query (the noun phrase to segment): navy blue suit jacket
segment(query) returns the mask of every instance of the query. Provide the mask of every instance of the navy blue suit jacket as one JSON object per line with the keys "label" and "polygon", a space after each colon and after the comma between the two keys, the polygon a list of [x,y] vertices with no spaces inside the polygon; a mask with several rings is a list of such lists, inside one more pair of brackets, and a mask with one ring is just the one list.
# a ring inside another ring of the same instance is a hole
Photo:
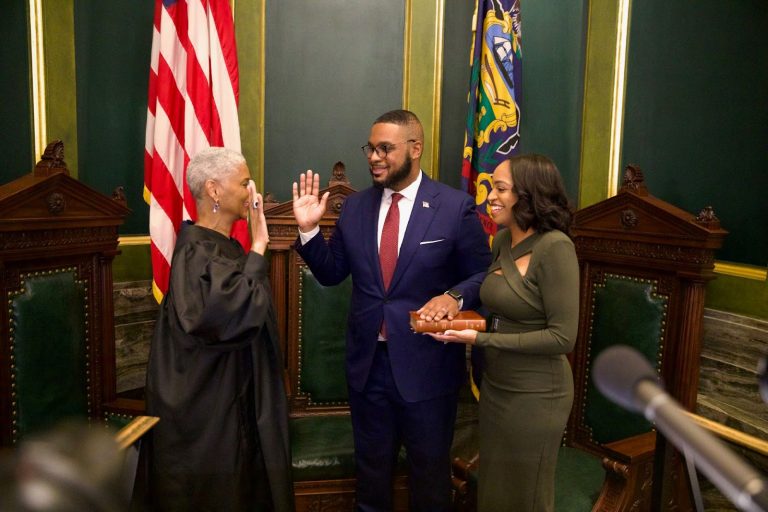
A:
{"label": "navy blue suit jacket", "polygon": [[388,292],[384,291],[377,246],[377,227],[382,191],[372,187],[349,196],[344,203],[333,233],[328,242],[320,234],[302,246],[298,239],[295,247],[320,283],[326,286],[338,284],[351,274],[353,287],[347,330],[347,380],[352,389],[362,392],[367,381],[382,320],[387,319],[388,351],[397,388],[405,400],[412,402],[430,399],[456,392],[465,377],[465,346],[461,344],[443,344],[426,335],[412,333],[409,324],[409,311],[418,309],[433,297],[451,289],[458,290],[464,297],[464,310],[479,307],[479,288],[491,259],[486,236],[476,215],[474,203],[469,195],[423,176],[400,250],[395,271]]}

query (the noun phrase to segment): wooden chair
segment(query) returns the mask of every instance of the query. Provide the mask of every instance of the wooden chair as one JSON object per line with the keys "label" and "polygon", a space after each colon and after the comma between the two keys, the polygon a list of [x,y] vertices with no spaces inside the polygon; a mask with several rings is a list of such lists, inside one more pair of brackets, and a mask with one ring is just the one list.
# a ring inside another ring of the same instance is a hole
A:
{"label": "wooden chair", "polygon": [[[674,453],[664,449],[651,425],[643,417],[626,411],[609,401],[598,392],[591,380],[592,363],[601,351],[616,344],[630,345],[640,351],[656,367],[673,396],[691,409],[695,406],[703,308],[704,283],[713,277],[714,250],[720,247],[725,234],[710,209],[696,217],[649,195],[640,168],[629,166],[626,172],[622,189],[618,195],[576,213],[573,229],[574,239],[580,266],[580,321],[576,346],[570,357],[574,375],[575,393],[573,406],[560,452],[556,480],[556,510],[561,511],[646,511],[678,506],[685,509],[688,498],[685,471]],[[454,462],[459,509],[473,510],[479,460]],[[654,460],[661,457],[663,471],[655,471]]]}
{"label": "wooden chair", "polygon": [[0,187],[0,297],[6,307],[0,308],[0,446],[15,446],[27,436],[48,430],[64,420],[86,421],[95,427],[124,428],[115,436],[125,457],[125,485],[129,494],[134,482],[139,440],[158,419],[135,416],[140,408],[118,403],[116,392],[112,272],[111,261],[118,253],[118,227],[129,212],[122,194],[116,192],[109,198],[70,177],[65,163],[62,142],[54,141],[47,148],[32,172]]}
{"label": "wooden chair", "polygon": [[48,427],[63,418],[74,417],[103,420],[115,398],[114,318],[112,306],[112,259],[118,252],[118,227],[129,212],[122,198],[105,196],[70,177],[63,159],[63,144],[56,140],[49,145],[34,171],[0,187],[0,297],[4,305],[0,312],[0,446],[14,444],[28,434]]}
{"label": "wooden chair", "polygon": [[[354,452],[345,373],[345,340],[351,285],[351,278],[336,287],[324,287],[318,283],[307,266],[292,248],[299,232],[293,216],[291,201],[281,204],[265,202],[265,213],[269,227],[271,280],[281,338],[284,342],[283,352],[286,356],[286,369],[289,393],[291,439],[293,456],[293,474],[297,511],[318,510],[353,511],[355,493]],[[329,236],[338,217],[343,200],[354,191],[346,179],[343,166],[340,162],[335,165],[329,187],[320,192],[330,191],[328,210],[320,222],[323,236]],[[408,510],[406,476],[398,476],[395,483],[396,510]]]}

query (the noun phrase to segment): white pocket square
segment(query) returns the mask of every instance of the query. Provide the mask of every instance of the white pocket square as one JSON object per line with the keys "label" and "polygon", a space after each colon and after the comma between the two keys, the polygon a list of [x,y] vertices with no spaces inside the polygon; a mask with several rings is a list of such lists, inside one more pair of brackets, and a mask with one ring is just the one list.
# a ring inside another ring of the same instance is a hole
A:
{"label": "white pocket square", "polygon": [[438,243],[446,240],[443,238],[441,239],[424,241],[420,242],[420,245],[424,245]]}

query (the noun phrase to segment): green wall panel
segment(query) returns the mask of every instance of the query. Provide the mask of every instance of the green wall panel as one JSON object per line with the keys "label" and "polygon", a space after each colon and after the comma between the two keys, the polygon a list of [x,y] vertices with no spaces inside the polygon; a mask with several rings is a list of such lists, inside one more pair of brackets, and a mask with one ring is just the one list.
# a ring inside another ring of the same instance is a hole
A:
{"label": "green wall panel", "polygon": [[335,162],[344,161],[353,187],[361,190],[370,184],[367,162],[359,148],[366,143],[372,122],[379,114],[402,106],[404,4],[402,0],[383,2],[372,0],[329,0],[309,2],[298,0],[286,0],[266,3],[266,74],[265,141],[265,191],[272,192],[278,201],[290,200],[292,184],[305,169],[319,171],[324,186]]}
{"label": "green wall panel", "polygon": [[30,172],[34,166],[33,139],[31,120],[31,92],[28,36],[27,3],[23,0],[9,0],[3,3],[3,15],[0,22],[0,100],[0,132],[2,139],[0,150],[0,183],[6,183]]}
{"label": "green wall panel", "polygon": [[113,261],[113,278],[114,282],[138,281],[152,279],[152,274],[150,246],[147,242],[146,244],[121,244],[119,247],[120,252]]}
{"label": "green wall panel", "polygon": [[148,232],[148,208],[143,199],[143,163],[149,69],[152,35],[153,3],[128,0],[113,0],[109,2],[93,2],[77,0],[75,4],[75,35],[79,162],[79,179],[101,192],[110,195],[117,186],[124,186],[129,206],[133,211],[121,229],[121,234],[144,234]]}
{"label": "green wall panel", "polygon": [[521,113],[521,151],[539,153],[549,156],[556,164],[561,172],[571,201],[576,204],[578,191],[584,71],[587,0],[521,0],[523,69],[523,79]]}
{"label": "green wall panel", "polygon": [[444,22],[442,99],[441,107],[439,180],[456,188],[461,188],[461,168],[463,160],[464,134],[466,127],[467,106],[470,66],[470,54],[472,42],[472,20],[475,2],[467,1],[463,2],[448,2],[445,11]]}
{"label": "green wall panel", "polygon": [[708,282],[706,292],[706,307],[722,310],[768,320],[768,282],[757,280],[740,278],[726,275],[718,275],[716,279]]}
{"label": "green wall panel", "polygon": [[764,195],[768,185],[768,94],[768,3],[762,0],[678,2],[646,0],[633,3],[627,78],[627,93],[622,162],[640,164],[652,194],[693,213],[708,205],[712,205],[724,228],[730,231],[723,248],[717,254],[718,259],[764,266],[768,263],[768,231]]}

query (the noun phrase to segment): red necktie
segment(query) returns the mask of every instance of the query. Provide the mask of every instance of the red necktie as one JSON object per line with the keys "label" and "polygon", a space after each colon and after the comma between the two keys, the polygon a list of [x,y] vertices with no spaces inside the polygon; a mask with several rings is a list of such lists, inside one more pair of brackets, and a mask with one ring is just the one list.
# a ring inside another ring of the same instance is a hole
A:
{"label": "red necktie", "polygon": [[[398,254],[399,211],[398,202],[403,196],[398,193],[393,193],[391,197],[391,204],[387,213],[383,227],[382,232],[379,251],[380,264],[385,292],[389,287],[395,270]],[[386,339],[386,326],[382,321],[381,332],[382,337]]]}
{"label": "red necktie", "polygon": [[398,202],[403,196],[398,193],[393,193],[391,197],[391,204],[386,216],[382,231],[379,254],[380,258],[380,263],[385,291],[388,289],[395,269],[398,255],[399,210]]}

